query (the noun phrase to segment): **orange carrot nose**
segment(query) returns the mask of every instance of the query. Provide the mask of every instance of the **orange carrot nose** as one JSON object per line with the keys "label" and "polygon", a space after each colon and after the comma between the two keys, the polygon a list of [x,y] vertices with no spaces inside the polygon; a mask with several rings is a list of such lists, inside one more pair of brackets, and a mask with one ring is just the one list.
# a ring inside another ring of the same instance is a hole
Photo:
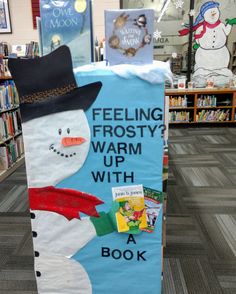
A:
{"label": "orange carrot nose", "polygon": [[81,137],[63,137],[61,143],[64,147],[68,147],[82,144],[83,143],[87,140]]}

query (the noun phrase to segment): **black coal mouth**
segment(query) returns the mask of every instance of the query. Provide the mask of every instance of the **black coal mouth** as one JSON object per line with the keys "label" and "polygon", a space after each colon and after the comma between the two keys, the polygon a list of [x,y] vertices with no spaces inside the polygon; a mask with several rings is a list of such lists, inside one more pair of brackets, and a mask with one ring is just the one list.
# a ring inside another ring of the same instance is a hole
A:
{"label": "black coal mouth", "polygon": [[49,147],[49,151],[50,150],[59,156],[67,158],[71,158],[75,156],[76,154],[76,152],[70,153],[66,153],[55,148],[54,145],[55,144],[51,144]]}

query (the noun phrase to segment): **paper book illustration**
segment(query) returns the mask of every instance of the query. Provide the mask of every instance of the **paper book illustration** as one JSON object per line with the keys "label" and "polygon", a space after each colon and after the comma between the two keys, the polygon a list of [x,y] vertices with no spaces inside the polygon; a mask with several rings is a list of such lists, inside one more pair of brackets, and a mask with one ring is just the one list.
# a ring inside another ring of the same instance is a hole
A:
{"label": "paper book illustration", "polygon": [[[232,30],[232,28],[236,23],[236,18],[221,20],[221,7],[220,2],[214,1],[206,1],[202,4],[193,24],[194,40],[195,40],[194,49],[196,50],[195,57],[195,63],[193,76],[192,78],[194,83],[199,87],[205,87],[206,83],[209,78],[214,80],[215,85],[220,86],[226,85],[233,76],[233,72],[229,69],[230,53],[227,47],[227,40]],[[185,36],[189,34],[189,24],[184,24],[185,28],[179,31],[180,36]]]}
{"label": "paper book illustration", "polygon": [[73,66],[74,67],[90,63],[91,61],[91,21],[90,0],[64,0],[56,1],[40,0],[41,28],[42,36],[40,39],[42,42],[42,53],[45,55],[51,52],[65,43],[70,49],[72,54]]}
{"label": "paper book illustration", "polygon": [[105,10],[105,20],[106,58],[110,65],[126,63],[135,64],[145,64],[152,63],[153,59],[153,40],[152,40],[154,20],[154,10],[148,9],[131,9],[127,10]]}
{"label": "paper book illustration", "polygon": [[140,229],[147,227],[146,214],[145,209],[143,189],[142,185],[138,185],[134,186],[128,186],[118,187],[112,188],[113,199],[119,204],[119,209],[116,214],[117,226],[118,232],[131,232],[135,230]]}
{"label": "paper book illustration", "polygon": [[154,231],[155,225],[157,221],[159,213],[162,207],[164,198],[164,193],[150,188],[144,187],[144,192],[145,204],[147,220],[147,227],[142,229],[144,231],[151,233]]}

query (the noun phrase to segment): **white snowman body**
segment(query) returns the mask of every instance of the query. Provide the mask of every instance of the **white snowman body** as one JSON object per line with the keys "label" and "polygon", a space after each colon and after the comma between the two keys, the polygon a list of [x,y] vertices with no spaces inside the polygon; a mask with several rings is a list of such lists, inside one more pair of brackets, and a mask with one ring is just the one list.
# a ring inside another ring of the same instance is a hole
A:
{"label": "white snowman body", "polygon": [[[196,52],[195,59],[195,65],[193,77],[193,80],[197,80],[201,77],[204,81],[209,77],[214,77],[216,84],[229,80],[232,76],[232,72],[228,68],[229,63],[230,59],[230,54],[228,49],[226,46],[227,37],[231,31],[231,25],[225,25],[219,21],[220,17],[220,12],[217,6],[206,11],[204,15],[204,21],[211,25],[206,27],[206,31],[200,38],[196,39],[196,43],[200,45]],[[204,29],[203,25],[196,30],[196,35],[201,34]],[[219,24],[216,23],[219,22]]]}
{"label": "white snowman body", "polygon": [[[83,110],[71,110],[40,117],[23,123],[23,127],[28,181],[28,188],[40,188],[48,186],[54,186],[63,179],[68,177],[73,174],[81,168],[85,161],[89,150],[90,140],[90,132],[87,119]],[[33,239],[34,249],[39,256],[35,256],[35,271],[40,272],[40,276],[37,279],[38,293],[63,294],[71,293],[92,294],[92,289],[88,275],[82,266],[76,261],[69,258],[96,236],[96,232],[89,218],[67,220],[63,215],[48,211],[36,210],[30,210],[34,217],[31,222],[32,224],[32,231],[37,233]],[[66,147],[62,145],[62,141],[64,137],[83,138],[83,144]]]}

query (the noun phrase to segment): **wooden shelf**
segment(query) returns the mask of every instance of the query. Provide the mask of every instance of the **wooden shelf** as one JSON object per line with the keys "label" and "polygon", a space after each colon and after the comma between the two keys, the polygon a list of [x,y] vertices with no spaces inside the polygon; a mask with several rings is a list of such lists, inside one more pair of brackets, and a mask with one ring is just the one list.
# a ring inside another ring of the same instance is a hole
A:
{"label": "wooden shelf", "polygon": [[0,114],[5,113],[11,111],[17,110],[19,107],[19,105],[15,106],[11,107],[13,108],[5,109],[0,111]]}
{"label": "wooden shelf", "polygon": [[234,107],[232,106],[201,106],[203,107],[197,106],[197,109],[228,109]]}
{"label": "wooden shelf", "polygon": [[166,93],[167,96],[174,95],[180,95],[197,94],[203,95],[206,94],[218,94],[231,93],[236,91],[236,87],[232,88],[203,88],[185,89],[166,89],[165,93]]}
{"label": "wooden shelf", "polygon": [[[206,88],[184,89],[166,89],[165,94],[171,98],[175,96],[187,96],[188,102],[191,101],[193,107],[169,107],[169,113],[173,113],[173,111],[182,111],[191,112],[191,121],[187,122],[188,121],[180,121],[170,122],[168,123],[173,125],[184,124],[210,124],[208,123],[217,124],[221,124],[236,123],[235,117],[236,113],[236,87],[232,88]],[[229,121],[196,121],[197,115],[203,110],[220,110],[218,109],[226,110],[230,110],[229,115]],[[230,101],[231,105],[223,106],[198,106],[197,104],[200,97],[205,95],[213,95],[217,96],[217,104],[219,104],[226,99]]]}
{"label": "wooden shelf", "polygon": [[[0,170],[0,182],[1,182],[9,176],[20,166],[24,163],[24,155],[23,155],[15,161],[8,169],[4,170]],[[0,141],[0,145],[4,144],[13,139],[17,137],[22,134],[22,131],[20,131],[11,136],[10,136],[2,141]],[[5,113],[19,109],[19,105],[15,105],[8,109],[6,109],[0,110],[0,115],[4,113]],[[9,80],[13,78],[10,76],[0,76],[0,80],[4,81],[5,80]]]}
{"label": "wooden shelf", "polygon": [[185,124],[188,123],[186,124],[192,123],[194,122],[187,121],[183,121],[179,122],[177,121],[175,122],[169,122],[169,124]]}
{"label": "wooden shelf", "polygon": [[236,122],[232,120],[230,121],[196,121],[196,123],[232,123]]}
{"label": "wooden shelf", "polygon": [[193,107],[170,107],[169,110],[180,110],[178,109],[184,110],[188,110],[189,109],[190,110],[195,108]]}
{"label": "wooden shelf", "polygon": [[10,140],[11,140],[22,134],[22,131],[15,133],[14,136],[10,136],[4,140],[2,141],[0,141],[0,145],[1,145],[9,141]]}
{"label": "wooden shelf", "polygon": [[0,182],[1,182],[9,176],[20,166],[24,163],[24,155],[21,156],[23,157],[21,157],[14,163],[6,170],[0,170]]}
{"label": "wooden shelf", "polygon": [[5,80],[12,79],[12,77],[10,76],[0,76],[0,80]]}

